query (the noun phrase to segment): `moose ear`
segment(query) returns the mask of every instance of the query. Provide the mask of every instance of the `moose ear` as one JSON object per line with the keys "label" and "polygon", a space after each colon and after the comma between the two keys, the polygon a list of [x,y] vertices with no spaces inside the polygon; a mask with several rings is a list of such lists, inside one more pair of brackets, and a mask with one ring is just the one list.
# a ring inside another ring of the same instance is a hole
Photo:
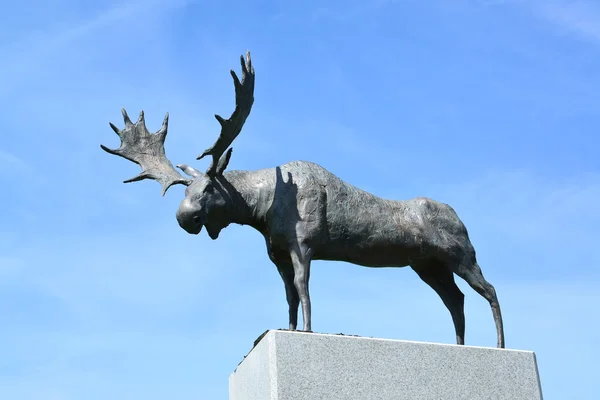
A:
{"label": "moose ear", "polygon": [[194,178],[197,178],[204,175],[201,172],[185,164],[179,164],[178,163],[177,168],[181,169],[184,173]]}
{"label": "moose ear", "polygon": [[216,175],[222,175],[229,163],[232,153],[233,148],[232,147],[227,150],[227,151],[225,155],[221,156],[218,163],[216,170]]}

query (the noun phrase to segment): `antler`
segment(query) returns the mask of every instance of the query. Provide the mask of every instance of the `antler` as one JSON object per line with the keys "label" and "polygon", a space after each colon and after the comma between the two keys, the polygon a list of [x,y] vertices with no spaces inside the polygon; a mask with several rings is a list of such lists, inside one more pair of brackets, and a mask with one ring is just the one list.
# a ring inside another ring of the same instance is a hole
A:
{"label": "antler", "polygon": [[162,195],[164,196],[169,187],[175,184],[179,184],[190,185],[191,179],[186,179],[181,175],[177,171],[166,157],[165,153],[164,144],[167,134],[169,113],[167,113],[164,119],[162,126],[159,131],[153,134],[148,131],[145,125],[144,116],[144,112],[141,110],[138,120],[135,124],[132,123],[125,109],[121,109],[126,128],[119,130],[114,124],[109,123],[110,127],[115,131],[121,140],[121,144],[119,149],[114,150],[101,145],[101,148],[107,152],[127,159],[141,166],[142,172],[138,175],[123,182],[128,183],[138,181],[145,179],[152,179],[158,181],[162,187]]}
{"label": "antler", "polygon": [[255,78],[254,69],[251,62],[250,54],[247,50],[245,62],[243,56],[240,57],[242,72],[242,78],[241,83],[236,74],[232,69],[230,72],[234,81],[235,88],[236,106],[230,118],[226,120],[218,115],[214,115],[221,125],[221,132],[218,138],[214,144],[203,152],[197,159],[199,160],[208,155],[212,155],[212,161],[210,166],[206,172],[207,175],[212,176],[222,173],[228,164],[232,149],[231,147],[223,159],[220,158],[234,140],[240,133],[245,122],[250,113],[254,100],[254,88]]}

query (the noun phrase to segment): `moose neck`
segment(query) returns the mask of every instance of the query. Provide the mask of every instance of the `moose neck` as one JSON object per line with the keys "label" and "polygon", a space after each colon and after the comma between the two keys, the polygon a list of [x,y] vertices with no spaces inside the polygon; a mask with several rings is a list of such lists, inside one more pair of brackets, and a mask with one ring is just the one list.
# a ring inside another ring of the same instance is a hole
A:
{"label": "moose neck", "polygon": [[241,225],[249,225],[263,233],[266,226],[266,212],[272,198],[270,191],[265,188],[261,183],[260,175],[262,171],[248,171],[236,170],[225,172],[222,177],[224,186],[228,189],[232,201],[231,222]]}

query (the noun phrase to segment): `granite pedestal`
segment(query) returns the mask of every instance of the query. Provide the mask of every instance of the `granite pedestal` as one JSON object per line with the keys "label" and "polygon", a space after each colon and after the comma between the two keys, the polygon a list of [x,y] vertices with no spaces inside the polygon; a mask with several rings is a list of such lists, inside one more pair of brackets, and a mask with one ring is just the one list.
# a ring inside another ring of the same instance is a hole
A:
{"label": "granite pedestal", "polygon": [[229,379],[229,400],[398,400],[402,399],[437,400],[542,400],[542,396],[535,354],[529,351],[525,351],[391,340],[350,336],[271,330],[264,334]]}

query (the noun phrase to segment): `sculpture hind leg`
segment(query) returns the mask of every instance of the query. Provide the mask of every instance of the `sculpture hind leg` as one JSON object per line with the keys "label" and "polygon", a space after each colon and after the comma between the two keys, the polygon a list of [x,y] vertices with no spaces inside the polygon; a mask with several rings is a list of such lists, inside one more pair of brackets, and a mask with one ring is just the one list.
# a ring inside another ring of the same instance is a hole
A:
{"label": "sculpture hind leg", "polygon": [[453,266],[454,272],[466,281],[470,286],[490,303],[497,332],[497,348],[505,348],[505,342],[502,315],[495,289],[484,277],[481,269],[475,259],[474,254],[469,254],[458,263]]}
{"label": "sculpture hind leg", "polygon": [[424,265],[416,265],[411,267],[425,283],[431,287],[440,297],[450,313],[454,324],[456,336],[456,341],[458,345],[464,345],[465,329],[464,300],[464,295],[455,283],[453,272],[444,265],[436,262],[432,262]]}

